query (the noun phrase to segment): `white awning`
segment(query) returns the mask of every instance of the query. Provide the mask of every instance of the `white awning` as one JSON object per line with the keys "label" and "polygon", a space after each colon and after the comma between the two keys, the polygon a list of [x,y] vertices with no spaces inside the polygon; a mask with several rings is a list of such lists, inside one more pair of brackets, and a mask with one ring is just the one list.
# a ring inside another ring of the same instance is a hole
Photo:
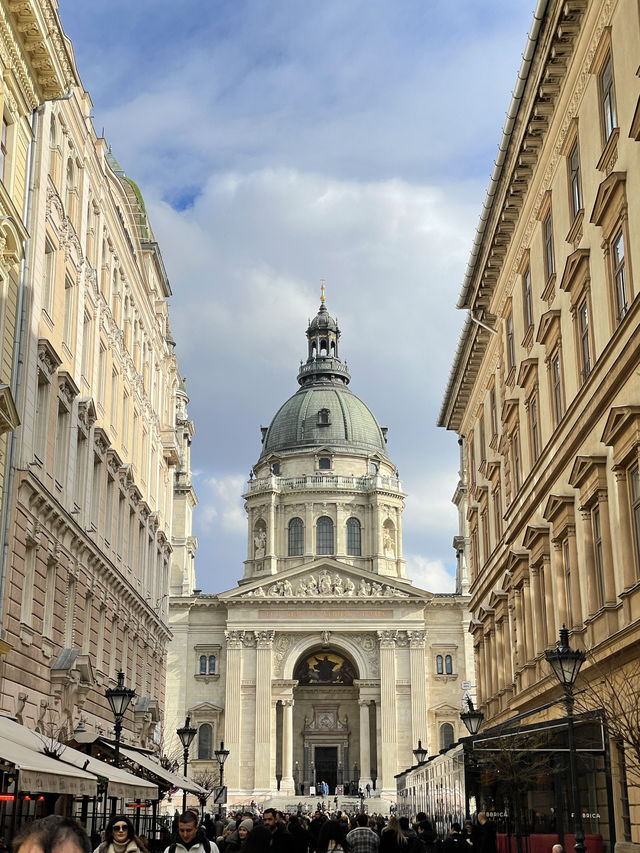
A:
{"label": "white awning", "polygon": [[132,749],[120,746],[120,753],[130,760],[167,782],[173,788],[179,788],[197,794],[209,792],[193,781],[179,774],[174,773],[164,768],[154,759],[147,753],[142,753]]}
{"label": "white awning", "polygon": [[[133,800],[142,799],[158,800],[159,794],[157,786],[122,769],[87,755],[69,746],[59,744],[60,760],[50,759],[57,766],[67,766],[67,770],[78,772],[79,767],[91,779],[95,786],[92,794],[83,788],[78,791],[61,791],[49,787],[44,790],[59,793],[77,793],[81,795],[96,796],[96,777],[108,780],[108,796]],[[42,752],[44,744],[52,741],[52,739],[39,734],[3,716],[0,720],[0,740],[7,739],[37,754],[38,759],[47,758]],[[39,788],[32,788],[29,790],[43,790]]]}
{"label": "white awning", "polygon": [[38,793],[50,793],[97,796],[97,779],[93,774],[72,766],[0,735],[0,757],[6,762],[15,766],[19,773],[17,788],[22,791]]}

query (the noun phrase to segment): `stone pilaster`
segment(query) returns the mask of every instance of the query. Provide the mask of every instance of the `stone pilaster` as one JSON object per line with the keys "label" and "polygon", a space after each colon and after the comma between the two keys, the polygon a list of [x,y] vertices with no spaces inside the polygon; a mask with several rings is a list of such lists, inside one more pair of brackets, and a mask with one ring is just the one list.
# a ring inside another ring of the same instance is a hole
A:
{"label": "stone pilaster", "polygon": [[240,787],[241,720],[242,722],[241,707],[242,642],[244,631],[225,631],[227,644],[224,739],[226,747],[229,751],[229,756],[225,765],[225,776],[227,785],[230,791],[237,791]]}
{"label": "stone pilaster", "polygon": [[269,791],[271,787],[271,757],[272,747],[271,692],[272,660],[272,645],[275,631],[254,631],[256,642],[256,691],[255,702],[256,714],[255,737],[255,767],[254,788],[256,792],[263,791]]}
{"label": "stone pilaster", "polygon": [[370,776],[371,766],[370,733],[370,700],[366,699],[359,699],[360,719],[360,776],[359,785],[364,791],[367,784],[372,785],[372,781]]}
{"label": "stone pilaster", "polygon": [[282,794],[294,794],[293,767],[293,711],[294,699],[282,699],[283,721],[282,743],[283,757],[283,761],[281,787]]}
{"label": "stone pilaster", "polygon": [[396,791],[396,783],[394,778],[398,771],[397,764],[397,733],[396,668],[395,652],[397,631],[392,630],[377,631],[380,647],[381,707],[381,769],[381,781],[379,785],[382,796],[386,795],[393,796]]}
{"label": "stone pilaster", "polygon": [[410,660],[411,688],[412,734],[412,748],[416,747],[419,739],[426,747],[427,741],[427,701],[425,648],[426,632],[422,630],[408,631]]}

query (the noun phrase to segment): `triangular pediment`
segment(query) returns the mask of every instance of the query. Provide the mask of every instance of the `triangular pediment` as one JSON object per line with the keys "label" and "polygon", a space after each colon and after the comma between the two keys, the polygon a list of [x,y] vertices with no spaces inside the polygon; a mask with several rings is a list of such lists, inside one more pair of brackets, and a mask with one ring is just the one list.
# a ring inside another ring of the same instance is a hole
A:
{"label": "triangular pediment", "polygon": [[223,709],[211,702],[204,701],[195,704],[190,707],[187,712],[190,716],[197,717],[210,717],[222,713]]}
{"label": "triangular pediment", "polygon": [[277,574],[255,580],[240,587],[220,594],[219,599],[225,603],[248,602],[257,599],[276,604],[294,600],[298,601],[343,600],[348,602],[380,600],[397,600],[404,599],[424,602],[432,597],[429,592],[413,588],[410,584],[397,579],[375,574],[328,557],[302,564]]}

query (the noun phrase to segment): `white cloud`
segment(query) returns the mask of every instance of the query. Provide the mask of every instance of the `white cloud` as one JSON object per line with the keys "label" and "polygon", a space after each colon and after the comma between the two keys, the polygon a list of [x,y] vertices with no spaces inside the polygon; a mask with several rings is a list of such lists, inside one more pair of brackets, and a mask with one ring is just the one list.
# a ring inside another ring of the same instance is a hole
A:
{"label": "white cloud", "polygon": [[433,560],[419,554],[405,554],[407,565],[407,573],[414,581],[417,586],[431,592],[455,592],[455,575],[448,571],[440,560]]}
{"label": "white cloud", "polygon": [[211,477],[204,482],[204,490],[208,498],[204,502],[203,513],[205,517],[202,525],[210,529],[217,522],[228,532],[237,533],[246,529],[246,519],[241,496],[245,483],[242,475],[234,475],[221,478]]}

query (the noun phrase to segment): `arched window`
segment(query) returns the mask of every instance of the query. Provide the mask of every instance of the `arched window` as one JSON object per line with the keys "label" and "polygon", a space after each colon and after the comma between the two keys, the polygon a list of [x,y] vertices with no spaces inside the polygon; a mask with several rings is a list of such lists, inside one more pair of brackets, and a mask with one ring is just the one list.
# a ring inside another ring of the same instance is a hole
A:
{"label": "arched window", "polygon": [[441,655],[437,655],[436,658],[436,674],[440,675],[444,673],[443,664],[443,656]]}
{"label": "arched window", "polygon": [[210,655],[208,659],[208,674],[212,675],[216,673],[216,659],[215,655]]}
{"label": "arched window", "polygon": [[210,760],[212,757],[212,747],[213,739],[212,726],[207,723],[200,725],[198,732],[198,760]]}
{"label": "arched window", "polygon": [[207,659],[206,655],[201,655],[199,659],[199,673],[204,676],[207,672]]}
{"label": "arched window", "polygon": [[317,420],[318,425],[330,425],[330,413],[329,409],[324,408],[319,410],[318,415],[318,422]]}
{"label": "arched window", "polygon": [[440,728],[440,749],[447,748],[454,742],[454,731],[453,726],[449,723],[443,723]]}
{"label": "arched window", "polygon": [[319,555],[332,555],[334,552],[334,532],[332,519],[326,516],[323,516],[317,519],[316,528],[316,553]]}
{"label": "arched window", "polygon": [[75,199],[75,167],[71,157],[67,159],[66,178],[66,215],[72,220],[74,219],[75,209],[74,203]]}
{"label": "arched window", "polygon": [[453,670],[452,657],[451,655],[445,655],[445,674],[449,675],[453,674]]}
{"label": "arched window", "polygon": [[290,520],[288,527],[288,556],[299,556],[303,554],[304,536],[304,528],[302,518],[296,517]]}
{"label": "arched window", "polygon": [[359,520],[354,517],[350,517],[346,523],[346,534],[347,554],[354,556],[361,556],[361,526]]}

